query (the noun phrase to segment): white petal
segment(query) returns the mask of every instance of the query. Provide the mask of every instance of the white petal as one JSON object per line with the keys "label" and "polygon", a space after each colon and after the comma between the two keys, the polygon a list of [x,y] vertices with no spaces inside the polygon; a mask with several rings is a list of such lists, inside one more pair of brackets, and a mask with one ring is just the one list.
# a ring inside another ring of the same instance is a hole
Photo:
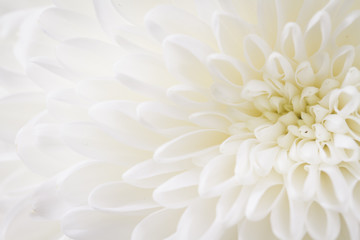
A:
{"label": "white petal", "polygon": [[254,172],[253,165],[252,161],[254,153],[254,147],[258,144],[257,140],[253,139],[247,139],[242,142],[238,148],[237,154],[236,157],[237,157],[236,161],[235,174],[237,179],[240,183],[245,184],[253,183],[255,180],[257,175]]}
{"label": "white petal", "polygon": [[312,238],[317,239],[335,239],[339,233],[340,229],[340,223],[338,213],[330,210],[327,210],[320,206],[317,202],[313,202],[310,206],[307,213],[307,218],[305,222],[308,232]]}
{"label": "white petal", "polygon": [[252,24],[256,24],[257,22],[257,12],[258,2],[254,1],[248,2],[250,1],[244,0],[217,0],[222,8],[226,11],[234,15],[235,16],[241,16],[242,19]]}
{"label": "white petal", "polygon": [[71,0],[53,0],[54,4],[59,8],[67,9],[75,12],[79,12],[85,15],[90,15],[90,16],[94,14],[93,8],[93,4],[86,0],[80,0],[75,2]]}
{"label": "white petal", "polygon": [[176,231],[177,224],[184,210],[172,209],[164,209],[153,213],[144,218],[135,228],[132,234],[132,240],[148,240],[150,237],[154,239],[165,239]]}
{"label": "white petal", "polygon": [[345,120],[345,121],[347,125],[348,130],[351,136],[355,138],[356,140],[360,140],[360,119],[358,117],[352,116],[348,116]]}
{"label": "white petal", "polygon": [[358,35],[355,29],[359,29],[360,25],[360,11],[358,10],[357,10],[347,15],[345,19],[343,21],[334,32],[334,36],[336,37],[336,44],[340,46],[345,45],[351,45],[355,46],[359,43],[360,39],[359,33]]}
{"label": "white petal", "polygon": [[311,65],[310,63],[306,61],[307,62],[302,62],[302,63],[298,65],[295,74],[295,79],[297,84],[302,87],[310,86],[314,86],[315,78],[314,70],[313,70]]}
{"label": "white petal", "polygon": [[194,169],[181,173],[171,178],[161,185],[154,190],[153,196],[154,200],[161,205],[166,207],[173,208],[180,208],[186,206],[190,203],[194,201],[194,200],[198,195],[198,191],[197,187],[200,173],[198,169]]}
{"label": "white petal", "polygon": [[220,48],[222,52],[237,59],[244,59],[244,50],[241,44],[245,36],[250,33],[254,31],[252,26],[246,22],[236,17],[229,14],[220,13],[213,16],[213,28]]}
{"label": "white petal", "polygon": [[308,56],[311,56],[320,51],[325,47],[330,38],[331,28],[331,21],[330,17],[328,13],[324,11],[320,11],[311,18],[313,19],[310,20],[306,30],[304,39],[305,39],[306,52]]}
{"label": "white petal", "polygon": [[200,239],[202,236],[209,228],[213,222],[215,217],[215,208],[216,200],[212,199],[208,199],[206,200],[199,200],[190,205],[186,210],[182,216],[178,225],[177,235],[179,233],[179,239]]}
{"label": "white petal", "polygon": [[143,124],[157,132],[161,133],[167,136],[174,136],[174,137],[193,131],[197,129],[188,119],[186,111],[184,111],[178,107],[172,105],[168,105],[158,102],[143,102],[138,105],[137,110],[139,117],[139,119]]}
{"label": "white petal", "polygon": [[349,189],[346,182],[344,177],[336,166],[321,167],[320,178],[320,183],[319,188],[317,194],[319,201],[323,207],[329,209],[333,209],[337,211],[346,205],[346,202],[348,198],[349,193]]}
{"label": "white petal", "polygon": [[245,215],[245,209],[248,199],[249,195],[251,192],[251,187],[246,186],[240,187],[241,186],[229,189],[222,194],[219,199],[218,203],[216,207],[216,212],[218,217],[225,222],[226,226],[231,227],[229,226],[237,225],[240,221]]}
{"label": "white petal", "polygon": [[130,165],[134,164],[139,160],[141,160],[149,158],[149,153],[145,151],[127,146],[116,140],[115,138],[103,131],[97,125],[89,123],[72,123],[70,124],[66,124],[63,130],[62,134],[62,138],[68,146],[77,152],[86,156],[94,159],[115,161],[122,164],[126,165]]}
{"label": "white petal", "polygon": [[59,61],[67,68],[79,74],[90,77],[111,76],[113,75],[112,71],[113,65],[123,53],[117,45],[112,45],[98,40],[87,38],[75,38],[62,42],[57,48],[56,54]]}
{"label": "white petal", "polygon": [[47,91],[54,90],[58,90],[58,89],[71,87],[74,84],[66,76],[67,72],[59,66],[56,62],[51,59],[41,57],[37,58],[33,58],[29,64],[27,65],[26,72],[30,79],[42,88]]}
{"label": "white petal", "polygon": [[280,122],[278,122],[274,124],[265,124],[260,126],[254,130],[254,133],[257,139],[261,142],[271,142],[276,141],[276,139],[286,131],[285,126]]}
{"label": "white petal", "polygon": [[[72,38],[81,37],[98,38],[102,34],[101,30],[94,19],[84,15],[78,13],[63,9],[59,8],[49,8],[44,11],[40,16],[39,23],[42,29],[53,38],[57,40],[62,41]],[[68,26],[71,25],[71,27]]]}
{"label": "white petal", "polygon": [[63,89],[52,92],[48,94],[46,103],[49,114],[51,116],[55,119],[66,122],[70,121],[89,120],[88,111],[88,107],[91,102],[86,99],[82,98],[76,93],[75,89]]}
{"label": "white petal", "polygon": [[338,238],[339,239],[358,239],[360,235],[359,228],[356,218],[351,214],[343,214],[345,215],[341,215],[341,223],[340,232]]}
{"label": "white petal", "polygon": [[279,147],[272,144],[259,144],[254,148],[255,158],[256,162],[254,162],[254,169],[256,173],[260,176],[265,176],[269,174],[274,164],[278,159],[278,156],[280,149]]}
{"label": "white petal", "polygon": [[342,87],[348,86],[350,85],[354,86],[358,86],[360,82],[360,71],[355,67],[351,67],[347,72],[347,73],[343,82],[341,86]]}
{"label": "white petal", "polygon": [[73,239],[84,240],[99,240],[97,239],[107,240],[130,239],[132,231],[136,225],[144,216],[135,216],[123,215],[116,213],[102,212],[85,208],[78,208],[66,214],[64,218],[62,224],[63,233]]}
{"label": "white petal", "polygon": [[266,217],[268,213],[270,213],[274,205],[275,205],[279,198],[281,191],[283,191],[283,187],[281,179],[279,175],[272,174],[258,181],[250,195],[247,204],[245,211],[246,216],[248,220],[254,221],[258,221]]}
{"label": "white petal", "polygon": [[106,162],[91,161],[89,162],[84,162],[80,164],[69,170],[64,177],[59,183],[59,190],[62,195],[63,196],[70,201],[77,203],[87,203],[90,192],[97,186],[101,184],[106,182],[117,181],[121,180],[121,176],[124,171],[123,167],[119,166],[118,164]]}
{"label": "white petal", "polygon": [[175,7],[168,5],[162,5],[152,9],[146,14],[145,19],[145,24],[150,32],[157,40],[162,41],[168,36],[174,34],[182,34],[190,36],[201,41],[210,45],[211,46],[216,47],[216,43],[210,28],[209,26],[193,15],[185,11]]}
{"label": "white petal", "polygon": [[351,114],[356,111],[356,110],[360,104],[360,99],[358,90],[355,87],[349,86],[346,87],[338,90],[335,90],[331,92],[329,100],[330,110],[334,109],[339,115],[345,117]]}
{"label": "white petal", "polygon": [[214,109],[214,105],[210,100],[209,92],[207,91],[199,91],[199,89],[195,87],[193,87],[189,85],[176,85],[172,87],[171,87],[167,90],[167,94],[168,98],[178,105],[183,106],[184,106],[189,110],[196,110],[200,109],[207,110],[212,110]]}
{"label": "white petal", "polygon": [[125,56],[119,57],[119,61],[116,63],[115,70],[117,74],[117,79],[126,86],[131,89],[137,92],[156,97],[156,95],[164,94],[165,89],[175,84],[176,82],[172,75],[170,75],[161,59],[148,54],[130,54]]}
{"label": "white petal", "polygon": [[212,53],[212,50],[206,45],[199,41],[184,35],[171,35],[165,39],[163,43],[164,57],[166,65],[170,72],[171,72],[181,80],[188,84],[192,85],[196,87],[208,87],[213,83],[211,76],[208,71],[205,65],[206,58]]}
{"label": "white petal", "polygon": [[289,61],[284,56],[279,53],[275,52],[273,52],[268,58],[266,63],[266,67],[265,68],[267,71],[273,78],[278,79],[282,81],[288,81],[293,80],[294,72],[294,71]]}
{"label": "white petal", "polygon": [[172,140],[159,147],[155,152],[154,157],[155,160],[160,162],[171,162],[175,161],[182,160],[199,155],[202,153],[206,152],[212,148],[216,147],[222,143],[228,136],[228,135],[222,132],[215,130],[208,130],[204,129],[188,133]]}
{"label": "white petal", "polygon": [[265,218],[264,218],[259,221],[253,221],[246,219],[242,221],[239,225],[238,232],[238,239],[241,240],[249,240],[247,239],[256,240],[263,240],[265,239],[270,240],[274,240],[278,239],[274,234],[271,225],[269,217]]}
{"label": "white petal", "polygon": [[[347,131],[347,124],[352,123],[352,119],[347,122],[340,116],[337,114],[331,114],[327,116],[326,116],[324,120],[324,125],[328,131],[336,133],[346,133]],[[354,119],[355,121],[357,120],[355,119]]]}
{"label": "white petal", "polygon": [[312,200],[318,190],[319,186],[319,179],[320,175],[319,171],[316,166],[300,163],[295,165],[289,170],[289,174],[287,176],[287,180],[288,186],[287,191],[290,199],[307,201],[308,200]]}
{"label": "white petal", "polygon": [[109,182],[101,185],[95,188],[91,193],[88,200],[89,204],[92,208],[97,209],[104,211],[117,212],[133,212],[142,211],[158,207],[158,204],[155,203],[152,198],[152,189],[147,189],[135,187],[123,182]]}
{"label": "white petal", "polygon": [[48,181],[41,185],[35,192],[33,197],[35,202],[33,206],[33,215],[35,216],[53,220],[60,220],[67,211],[76,206],[68,201],[64,199],[64,197],[59,194],[57,182],[53,181]]}
{"label": "white petal", "polygon": [[109,134],[111,135],[120,142],[126,145],[146,150],[153,150],[165,141],[167,138],[153,131],[137,121],[136,111],[137,103],[129,101],[110,101],[106,102],[101,102],[91,107],[90,112],[91,117],[101,124],[102,128]]}
{"label": "white petal", "polygon": [[[55,221],[41,218],[37,218],[32,215],[32,210],[31,201],[21,203],[17,208],[13,210],[12,214],[3,222],[2,231],[2,238],[12,240],[26,239],[30,240],[49,239],[55,239],[59,235],[60,231],[60,226],[58,221]],[[18,230],[21,229],[21,231]]]}
{"label": "white petal", "polygon": [[304,41],[300,26],[298,24],[294,23],[287,23],[284,27],[281,36],[281,44],[282,52],[287,56],[299,62],[300,62],[306,58]]}
{"label": "white petal", "polygon": [[199,183],[199,194],[202,196],[217,196],[222,194],[226,189],[235,185],[234,173],[235,163],[235,159],[236,159],[235,155],[220,155],[210,161],[204,168],[201,173]]}
{"label": "white petal", "polygon": [[175,175],[179,172],[187,169],[193,166],[189,163],[185,162],[179,162],[168,164],[164,164],[158,163],[152,159],[144,161],[134,166],[128,170],[123,174],[123,178],[125,182],[129,183],[136,186],[146,188],[153,188],[157,187],[163,183],[167,180]]}
{"label": "white petal", "polygon": [[143,23],[145,14],[153,7],[154,7],[158,4],[164,4],[170,2],[166,0],[141,0],[141,2],[137,2],[137,3],[131,1],[119,0],[111,0],[113,5],[115,8],[123,18],[134,24],[138,24],[139,25]]}
{"label": "white petal", "polygon": [[280,27],[279,25],[279,21],[278,16],[279,18],[280,14],[278,11],[277,6],[278,2],[274,0],[260,0],[258,3],[257,14],[259,23],[258,23],[262,34],[264,38],[270,46],[274,46],[277,40],[278,31],[279,31],[278,27]]}
{"label": "white petal", "polygon": [[347,135],[339,134],[334,134],[334,145],[336,148],[338,156],[339,157],[344,161],[346,162],[353,161],[357,161],[360,155],[358,145],[353,138]]}
{"label": "white petal", "polygon": [[221,83],[225,83],[224,82],[232,87],[238,87],[242,86],[247,79],[252,78],[255,74],[248,67],[241,63],[235,58],[229,57],[228,55],[218,54],[213,54],[209,56],[208,61],[209,69],[215,77],[221,81]]}
{"label": "white petal", "polygon": [[351,206],[351,210],[353,211],[356,218],[359,222],[360,216],[360,183],[359,181],[353,186],[352,190],[350,202]]}
{"label": "white petal", "polygon": [[0,123],[0,138],[3,140],[13,142],[16,134],[23,125],[38,113],[43,110],[45,102],[44,96],[39,93],[33,93],[21,93],[13,95],[0,99],[0,110],[1,114]]}
{"label": "white petal", "polygon": [[263,67],[265,63],[267,58],[270,54],[271,53],[271,49],[267,43],[261,38],[258,36],[254,34],[248,34],[244,39],[244,49],[245,57],[250,67],[257,71],[260,71]]}
{"label": "white petal", "polygon": [[355,51],[354,47],[350,46],[344,46],[340,48],[339,48],[333,57],[332,56],[331,69],[332,77],[336,79],[342,79],[348,71],[349,69],[353,64],[353,63],[355,56]]}
{"label": "white petal", "polygon": [[232,121],[228,116],[218,112],[198,112],[189,116],[189,120],[194,123],[204,128],[217,129],[226,132],[232,123]]}
{"label": "white petal", "polygon": [[304,222],[306,215],[306,207],[304,201],[296,201],[288,199],[286,192],[283,192],[280,199],[274,208],[271,213],[271,224],[274,234],[281,239],[301,239],[305,233]]}
{"label": "white petal", "polygon": [[96,11],[96,15],[98,20],[105,32],[112,36],[118,35],[121,28],[120,26],[122,26],[128,23],[124,18],[122,18],[116,9],[111,0],[94,0],[93,3],[94,10]]}
{"label": "white petal", "polygon": [[62,171],[76,163],[85,159],[87,159],[73,151],[64,144],[59,138],[61,134],[60,131],[60,126],[53,124],[38,123],[37,121],[33,121],[22,128],[22,129],[18,134],[16,139],[17,147],[17,152],[18,154],[24,162],[30,169],[38,174],[45,176],[51,176]]}
{"label": "white petal", "polygon": [[138,95],[131,91],[113,78],[108,79],[104,78],[99,80],[84,80],[79,82],[76,87],[77,93],[83,97],[92,101],[106,101],[120,99],[135,100],[144,99],[144,97]]}

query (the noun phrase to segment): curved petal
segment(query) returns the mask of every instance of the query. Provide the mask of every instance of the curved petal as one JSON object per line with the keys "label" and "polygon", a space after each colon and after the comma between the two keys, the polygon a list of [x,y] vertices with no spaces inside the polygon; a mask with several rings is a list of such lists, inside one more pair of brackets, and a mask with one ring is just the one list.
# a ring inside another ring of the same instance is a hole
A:
{"label": "curved petal", "polygon": [[283,191],[283,187],[281,179],[279,175],[272,174],[258,181],[254,187],[248,199],[247,205],[245,211],[246,216],[248,220],[254,221],[258,221],[266,217],[272,210],[276,203],[280,197],[280,193]]}
{"label": "curved petal", "polygon": [[154,200],[161,205],[166,207],[173,208],[181,208],[186,206],[190,203],[194,201],[198,196],[198,191],[197,187],[199,179],[200,171],[197,169],[193,169],[188,171],[187,171],[174,176],[155,189],[153,196]]}
{"label": "curved petal", "polygon": [[178,137],[168,142],[161,146],[155,151],[154,156],[155,161],[164,162],[172,162],[182,160],[196,156],[206,152],[213,148],[219,146],[228,136],[228,134],[215,130],[201,129],[203,130],[194,131]]}
{"label": "curved petal", "polygon": [[311,237],[315,239],[334,239],[338,236],[340,229],[340,221],[338,213],[330,210],[327,210],[320,206],[317,202],[313,202],[308,209],[305,224],[308,232]]}
{"label": "curved petal", "polygon": [[113,65],[123,53],[121,49],[115,45],[108,44],[99,40],[87,38],[74,38],[63,42],[58,46],[56,52],[57,58],[61,63],[64,66],[68,69],[84,76],[95,78],[94,77],[112,76]]}
{"label": "curved petal", "polygon": [[187,36],[183,35],[171,35],[164,40],[163,45],[164,57],[167,68],[180,80],[195,87],[209,87],[213,82],[213,81],[205,64],[206,59],[213,51],[210,47],[197,40]]}
{"label": "curved petal", "polygon": [[212,24],[213,26],[215,36],[217,39],[220,48],[222,52],[237,59],[244,59],[244,50],[241,44],[246,35],[254,31],[253,26],[242,20],[230,14],[219,13],[214,15]]}
{"label": "curved petal", "polygon": [[195,16],[189,13],[184,10],[174,7],[170,5],[161,5],[152,9],[146,14],[145,19],[145,24],[147,28],[154,37],[161,42],[168,36],[174,34],[182,34],[190,36],[203,42],[208,44],[216,49],[216,43],[211,30],[208,25],[203,22]]}
{"label": "curved petal", "polygon": [[163,209],[149,215],[142,220],[135,228],[132,234],[131,240],[146,240],[150,237],[156,239],[165,239],[172,234],[176,232],[177,225],[180,218],[183,213],[183,209]]}
{"label": "curved petal", "polygon": [[144,216],[136,216],[122,215],[118,213],[103,212],[90,209],[86,208],[79,208],[74,210],[73,210],[66,214],[62,222],[62,227],[64,234],[73,239],[84,240],[96,240],[100,239],[107,240],[130,239],[132,231],[136,225]]}
{"label": "curved petal", "polygon": [[62,196],[66,199],[75,203],[87,203],[89,195],[94,188],[106,182],[119,181],[121,180],[121,176],[125,169],[117,164],[103,161],[91,161],[89,162],[83,162],[68,170],[65,176],[59,182],[59,191]]}
{"label": "curved petal", "polygon": [[157,205],[152,198],[152,189],[146,189],[132,186],[126,183],[122,182],[108,182],[110,183],[105,183],[95,188],[91,193],[88,199],[89,204],[92,208],[97,209],[104,211],[115,212],[123,212],[127,213],[140,212],[144,211],[158,207],[158,203]]}
{"label": "curved petal", "polygon": [[304,37],[305,42],[306,52],[309,57],[312,56],[320,51],[325,48],[330,38],[331,30],[331,21],[330,17],[328,13],[324,11],[320,11],[311,18],[313,19],[310,20],[305,32]]}
{"label": "curved petal", "polygon": [[229,188],[235,186],[236,182],[234,178],[234,171],[236,158],[235,155],[219,155],[206,164],[201,173],[199,180],[199,195],[203,197],[216,196],[220,195]]}
{"label": "curved petal", "polygon": [[183,171],[191,167],[190,163],[184,162],[179,162],[168,164],[162,164],[157,162],[152,159],[143,161],[129,169],[123,174],[124,181],[132,185],[144,188],[153,188],[157,187],[166,181],[173,176],[178,172]]}

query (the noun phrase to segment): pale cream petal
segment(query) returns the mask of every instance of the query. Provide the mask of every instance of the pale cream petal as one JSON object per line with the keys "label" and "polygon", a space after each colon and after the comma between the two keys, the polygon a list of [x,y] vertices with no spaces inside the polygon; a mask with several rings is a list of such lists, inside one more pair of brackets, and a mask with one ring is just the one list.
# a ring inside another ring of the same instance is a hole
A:
{"label": "pale cream petal", "polygon": [[120,15],[131,23],[139,25],[143,23],[145,14],[152,8],[159,4],[163,4],[170,3],[170,1],[166,0],[141,0],[141,2],[136,2],[121,0],[111,0],[112,3],[115,8],[119,13]]}
{"label": "pale cream petal", "polygon": [[101,212],[87,208],[77,208],[66,214],[64,218],[62,223],[62,227],[64,234],[73,239],[84,240],[96,240],[100,239],[107,240],[130,239],[132,231],[136,225],[144,216],[136,216],[122,215],[118,213]]}
{"label": "pale cream petal", "polygon": [[214,32],[218,42],[218,44],[222,52],[228,55],[238,59],[244,59],[244,49],[241,44],[246,35],[254,31],[253,26],[235,16],[228,14],[220,13],[213,16],[213,26]]}
{"label": "pale cream petal", "polygon": [[176,230],[178,222],[183,212],[183,209],[163,209],[149,215],[142,220],[135,228],[132,234],[131,240],[148,240],[149,238],[156,239],[164,239],[174,233]]}
{"label": "pale cream petal", "polygon": [[194,169],[189,170],[174,176],[155,189],[153,196],[154,200],[161,205],[165,207],[172,208],[182,208],[189,205],[192,202],[198,197],[198,189],[197,184],[198,186],[200,172],[199,169],[194,168]]}
{"label": "pale cream petal", "polygon": [[79,123],[73,123],[65,125],[62,131],[62,138],[69,147],[75,151],[83,155],[93,159],[113,161],[117,162],[121,164],[130,166],[136,163],[140,160],[149,159],[149,152],[145,151],[125,145],[118,141],[113,137],[105,132],[101,130],[101,128],[94,124],[90,123],[85,123],[81,122]]}
{"label": "pale cream petal", "polygon": [[[123,53],[121,49],[115,45],[108,44],[99,40],[88,38],[75,38],[62,42],[57,48],[56,54],[60,63],[68,69],[78,74],[85,76],[95,78],[93,77],[113,76],[112,69],[113,69],[113,65],[119,58]],[[89,66],[94,66],[90,68]]]}
{"label": "pale cream petal", "polygon": [[287,182],[288,186],[287,189],[288,195],[290,199],[299,200],[309,200],[313,199],[319,187],[319,180],[320,174],[318,168],[314,166],[303,163],[298,163],[300,164],[293,165],[289,171],[289,173],[287,176]]}
{"label": "pale cream petal", "polygon": [[60,225],[58,221],[49,220],[41,218],[37,218],[32,215],[32,207],[30,201],[24,201],[16,207],[4,222],[2,233],[2,238],[12,240],[28,239],[28,240],[51,239],[55,239],[60,233],[61,229]]}
{"label": "pale cream petal", "polygon": [[321,12],[316,13],[309,22],[305,32],[304,33],[304,38],[306,50],[306,52],[309,57],[312,56],[320,51],[325,48],[330,38],[331,28],[331,21],[330,17],[328,13],[324,11],[319,11]]}
{"label": "pale cream petal", "polygon": [[228,189],[236,185],[236,182],[234,176],[234,170],[236,158],[235,155],[219,155],[219,156],[211,160],[203,169],[200,176],[199,183],[199,195],[203,197],[209,197],[218,196]]}
{"label": "pale cream petal", "polygon": [[101,102],[91,107],[89,112],[90,116],[98,122],[103,130],[104,130],[120,143],[144,150],[152,151],[167,140],[167,138],[158,134],[137,121],[136,110],[137,104],[138,103],[124,100],[125,101],[115,101]]}
{"label": "pale cream petal", "polygon": [[132,185],[145,188],[153,188],[157,187],[166,181],[177,173],[185,170],[192,167],[192,164],[187,162],[178,162],[170,164],[162,164],[157,162],[152,159],[144,161],[136,165],[129,169],[124,173],[122,177],[123,177],[124,181]]}
{"label": "pale cream petal", "polygon": [[161,146],[155,151],[154,156],[154,160],[161,162],[172,162],[182,160],[199,155],[211,149],[216,147],[222,143],[228,136],[227,134],[216,130],[211,130],[203,129],[186,134],[178,137],[168,142]]}
{"label": "pale cream petal", "polygon": [[98,161],[87,161],[79,164],[68,170],[63,177],[59,182],[59,191],[64,198],[68,200],[78,204],[82,204],[87,203],[89,195],[94,188],[100,185],[105,182],[117,181],[121,181],[121,176],[125,169],[117,164],[113,163]]}
{"label": "pale cream petal", "polygon": [[252,221],[258,221],[266,217],[272,210],[274,206],[280,197],[280,193],[283,191],[283,187],[280,175],[275,174],[271,174],[266,177],[258,181],[250,194],[245,210],[246,218]]}
{"label": "pale cream petal", "polygon": [[110,182],[98,186],[93,190],[88,198],[89,204],[92,208],[104,211],[114,212],[118,212],[131,213],[140,212],[153,209],[159,207],[152,198],[152,189],[147,189],[135,187],[123,182]]}
{"label": "pale cream petal", "polygon": [[330,210],[327,210],[320,206],[317,202],[313,202],[309,207],[307,213],[307,217],[305,223],[308,233],[313,239],[335,239],[339,233],[340,229],[340,221],[338,213]]}
{"label": "pale cream petal", "polygon": [[353,11],[353,12],[346,16],[342,23],[340,23],[336,30],[335,29],[334,35],[336,39],[336,44],[340,46],[345,45],[350,45],[355,46],[359,43],[360,39],[360,35],[357,33],[356,29],[359,29],[360,25],[360,12],[358,9],[357,11]]}
{"label": "pale cream petal", "polygon": [[161,5],[152,9],[146,14],[145,19],[145,24],[147,28],[150,32],[154,38],[161,42],[168,36],[174,34],[180,34],[187,35],[206,43],[216,49],[216,42],[209,26],[193,15],[185,11],[170,5]]}
{"label": "pale cream petal", "polygon": [[272,240],[278,239],[274,234],[272,230],[270,219],[271,218],[268,217],[264,218],[259,221],[253,221],[246,219],[239,223],[238,234],[238,239],[241,240],[245,240],[249,239],[256,240],[261,240],[265,239]]}
{"label": "pale cream petal", "polygon": [[[95,20],[88,16],[84,15],[71,11],[59,8],[49,8],[42,13],[39,20],[39,23],[44,32],[49,35],[56,40],[63,41],[71,38],[82,37],[97,38],[99,35],[102,36],[101,30]],[[71,25],[71,27],[68,26]]]}
{"label": "pale cream petal", "polygon": [[272,228],[275,235],[281,239],[302,239],[305,233],[304,222],[306,215],[306,204],[302,201],[290,200],[284,190],[280,199],[277,203],[273,210],[272,210],[270,219]]}
{"label": "pale cream petal", "polygon": [[163,43],[163,47],[165,63],[170,72],[174,74],[177,78],[187,84],[192,85],[196,87],[209,87],[213,82],[205,64],[204,65],[206,59],[213,51],[210,47],[200,41],[184,35],[171,35],[165,39]]}
{"label": "pale cream petal", "polygon": [[257,35],[253,34],[248,34],[244,39],[244,51],[245,57],[250,67],[257,71],[261,71],[265,63],[267,58],[270,54],[271,53],[271,49],[267,42],[266,42],[261,38]]}
{"label": "pale cream petal", "polygon": [[[208,199],[204,200],[202,199],[193,203],[186,209],[179,222],[177,232],[179,239],[202,239],[203,234],[205,234],[212,224],[215,218],[215,209],[216,199]],[[217,235],[212,235],[215,237]],[[220,235],[221,237],[221,232]]]}

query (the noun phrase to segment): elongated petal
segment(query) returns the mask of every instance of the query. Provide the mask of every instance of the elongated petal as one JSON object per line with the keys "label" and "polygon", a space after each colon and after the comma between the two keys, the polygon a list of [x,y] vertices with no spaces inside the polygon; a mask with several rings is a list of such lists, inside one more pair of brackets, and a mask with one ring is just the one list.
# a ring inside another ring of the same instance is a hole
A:
{"label": "elongated petal", "polygon": [[172,140],[166,143],[157,149],[154,155],[154,159],[157,161],[166,162],[171,162],[181,160],[188,158],[193,157],[221,144],[228,136],[228,135],[222,132],[215,130],[200,130],[188,133]]}

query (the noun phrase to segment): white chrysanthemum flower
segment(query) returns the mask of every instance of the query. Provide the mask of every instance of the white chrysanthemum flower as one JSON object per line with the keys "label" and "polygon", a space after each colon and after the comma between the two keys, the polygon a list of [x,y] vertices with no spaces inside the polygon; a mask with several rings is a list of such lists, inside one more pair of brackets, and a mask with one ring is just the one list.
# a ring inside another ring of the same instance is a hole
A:
{"label": "white chrysanthemum flower", "polygon": [[[12,26],[3,30],[0,48],[6,50],[8,57],[1,57],[0,78],[1,89],[0,110],[2,116],[0,133],[6,147],[4,165],[8,156],[18,165],[9,165],[9,169],[19,169],[19,178],[4,176],[6,184],[0,186],[6,194],[0,201],[3,210],[11,199],[11,208],[0,221],[2,237],[7,240],[71,239],[75,240],[162,239],[360,239],[360,233],[360,92],[360,3],[356,0],[289,1],[285,0],[150,0],[125,1],[121,0],[54,0],[54,6],[45,9],[37,7],[27,11],[17,11],[1,16],[1,26]],[[23,170],[18,157],[24,162],[29,170]],[[23,188],[11,196],[16,186]],[[12,145],[15,141],[17,155]]]}

